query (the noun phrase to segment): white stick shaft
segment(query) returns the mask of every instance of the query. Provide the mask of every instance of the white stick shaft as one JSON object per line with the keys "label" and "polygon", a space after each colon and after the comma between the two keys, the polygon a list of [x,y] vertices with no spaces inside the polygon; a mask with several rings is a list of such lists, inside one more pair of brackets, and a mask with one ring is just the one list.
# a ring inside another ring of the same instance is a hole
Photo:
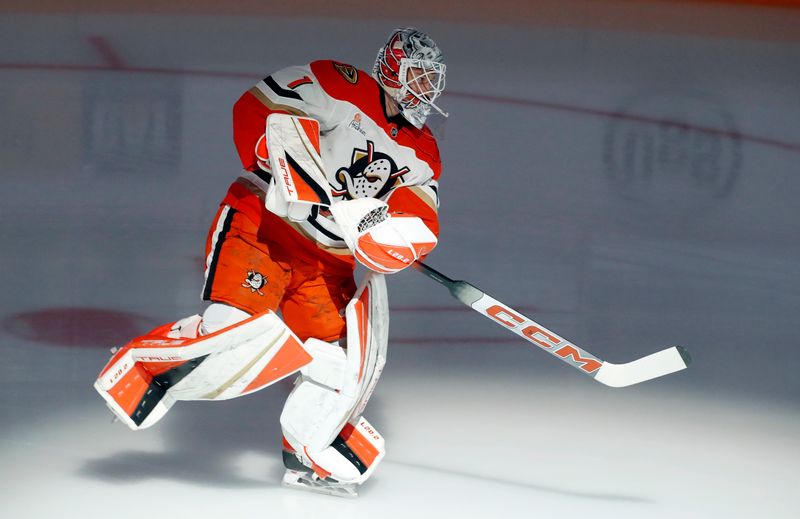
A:
{"label": "white stick shaft", "polygon": [[489,296],[485,294],[481,298],[470,305],[475,310],[510,330],[545,351],[587,374],[592,375],[602,367],[604,361],[575,345],[538,323]]}

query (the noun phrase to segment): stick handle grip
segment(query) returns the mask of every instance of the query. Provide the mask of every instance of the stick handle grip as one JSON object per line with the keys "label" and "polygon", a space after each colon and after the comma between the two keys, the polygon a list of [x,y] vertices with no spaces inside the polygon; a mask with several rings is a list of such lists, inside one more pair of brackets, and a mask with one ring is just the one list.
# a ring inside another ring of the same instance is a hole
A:
{"label": "stick handle grip", "polygon": [[430,278],[447,287],[449,290],[455,281],[447,276],[427,265],[420,261],[416,261],[413,265],[413,267]]}
{"label": "stick handle grip", "polygon": [[476,287],[467,282],[460,280],[454,280],[420,261],[416,261],[413,266],[419,271],[447,288],[451,295],[466,305],[471,307],[473,303],[482,298],[485,294]]}

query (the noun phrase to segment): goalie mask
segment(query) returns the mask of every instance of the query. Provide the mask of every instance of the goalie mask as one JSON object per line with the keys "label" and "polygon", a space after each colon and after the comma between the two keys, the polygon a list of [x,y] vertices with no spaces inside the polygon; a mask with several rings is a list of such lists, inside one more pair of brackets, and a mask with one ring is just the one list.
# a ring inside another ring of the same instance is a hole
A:
{"label": "goalie mask", "polygon": [[385,91],[398,103],[401,114],[417,128],[422,128],[432,108],[445,117],[448,115],[434,104],[435,99],[441,94],[445,86],[445,67],[441,50],[429,36],[413,28],[403,28],[393,31],[386,45],[379,50],[373,70],[373,75]]}

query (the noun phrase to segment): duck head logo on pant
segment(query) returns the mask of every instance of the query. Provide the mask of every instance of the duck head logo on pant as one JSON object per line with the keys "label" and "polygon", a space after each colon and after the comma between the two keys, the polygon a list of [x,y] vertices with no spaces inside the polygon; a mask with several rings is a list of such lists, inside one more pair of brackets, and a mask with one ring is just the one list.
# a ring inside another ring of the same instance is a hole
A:
{"label": "duck head logo on pant", "polygon": [[247,276],[245,280],[242,284],[242,287],[250,289],[251,292],[257,293],[262,296],[265,295],[260,290],[267,282],[267,278],[260,273],[250,270],[252,271],[248,271]]}

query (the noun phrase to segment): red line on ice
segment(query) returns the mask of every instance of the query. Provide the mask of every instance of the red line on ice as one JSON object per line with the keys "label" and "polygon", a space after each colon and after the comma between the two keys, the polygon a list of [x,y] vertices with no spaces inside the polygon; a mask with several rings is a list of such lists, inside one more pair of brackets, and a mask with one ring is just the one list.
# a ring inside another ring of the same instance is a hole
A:
{"label": "red line on ice", "polygon": [[116,70],[126,70],[123,61],[114,49],[110,42],[105,37],[99,36],[89,36],[85,39],[94,49],[99,55],[107,67]]}
{"label": "red line on ice", "polygon": [[791,151],[800,152],[800,143],[789,142],[711,127],[689,124],[682,122],[627,113],[541,101],[510,98],[473,93],[455,92],[448,92],[449,96],[459,97],[473,100],[538,108],[594,116],[673,127],[735,139],[786,149]]}

